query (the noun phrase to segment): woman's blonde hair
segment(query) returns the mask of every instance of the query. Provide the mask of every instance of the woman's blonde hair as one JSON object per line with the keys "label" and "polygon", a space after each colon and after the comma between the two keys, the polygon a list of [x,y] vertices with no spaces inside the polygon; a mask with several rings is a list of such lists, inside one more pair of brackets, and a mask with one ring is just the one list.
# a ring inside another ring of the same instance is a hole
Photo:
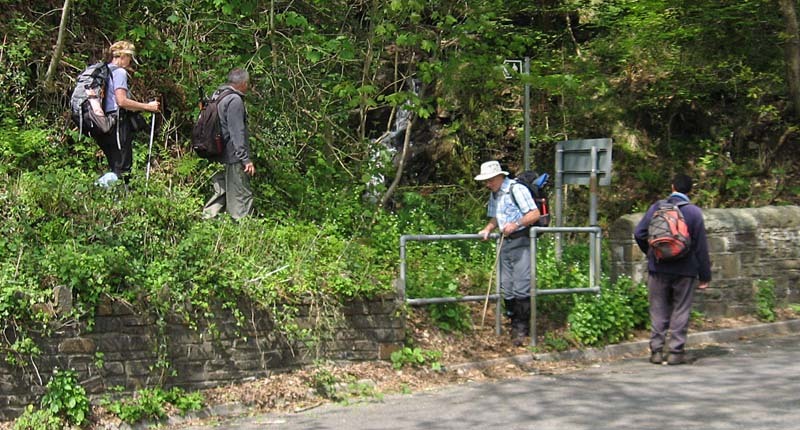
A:
{"label": "woman's blonde hair", "polygon": [[130,55],[132,58],[135,54],[135,45],[128,41],[118,41],[112,44],[109,49],[108,53],[111,59],[125,55]]}

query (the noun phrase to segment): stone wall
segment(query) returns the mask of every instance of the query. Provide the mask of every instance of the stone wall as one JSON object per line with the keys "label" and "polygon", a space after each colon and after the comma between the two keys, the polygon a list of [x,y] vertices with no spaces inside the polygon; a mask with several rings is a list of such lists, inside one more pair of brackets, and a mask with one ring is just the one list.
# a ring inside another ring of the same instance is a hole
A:
{"label": "stone wall", "polygon": [[[89,329],[85,323],[70,324],[56,329],[53,335],[36,341],[43,352],[22,368],[10,365],[0,359],[0,420],[9,420],[19,415],[27,404],[37,404],[54,368],[73,369],[78,372],[78,379],[90,395],[100,394],[112,387],[124,387],[127,392],[146,387],[177,386],[191,390],[217,386],[286,371],[311,363],[317,358],[352,361],[386,359],[403,344],[405,323],[400,304],[394,297],[348,303],[344,306],[332,338],[318,344],[313,350],[298,342],[288,342],[273,331],[270,318],[246,305],[239,307],[249,320],[240,328],[229,312],[219,311],[213,320],[192,329],[175,316],[168,321],[161,334],[154,318],[134,313],[129,305],[118,302],[104,302],[99,305],[93,328]],[[308,317],[308,307],[301,307],[300,327],[310,327],[316,319]]]}
{"label": "stone wall", "polygon": [[[696,294],[694,308],[711,316],[732,316],[752,312],[755,307],[754,295],[756,280],[774,280],[776,296],[781,300],[796,302],[800,299],[800,220],[800,206],[768,206],[759,208],[733,209],[705,209],[704,215],[712,263],[712,281],[708,289]],[[627,275],[637,282],[645,282],[647,271],[646,257],[639,249],[633,238],[633,230],[643,215],[639,213],[622,217],[613,223],[608,234],[612,252],[612,280],[621,275]]]}

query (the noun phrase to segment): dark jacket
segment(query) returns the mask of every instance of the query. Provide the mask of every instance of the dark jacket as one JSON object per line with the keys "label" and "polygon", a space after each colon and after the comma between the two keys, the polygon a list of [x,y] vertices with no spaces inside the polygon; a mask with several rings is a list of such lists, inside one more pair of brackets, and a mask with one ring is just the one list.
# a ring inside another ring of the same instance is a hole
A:
{"label": "dark jacket", "polygon": [[[711,280],[711,265],[706,231],[702,212],[700,208],[692,204],[685,205],[680,207],[688,227],[691,243],[689,255],[681,259],[671,261],[659,262],[649,249],[648,240],[648,227],[651,219],[658,206],[656,201],[648,210],[634,230],[634,236],[639,247],[648,257],[648,271],[652,272],[694,277],[698,278],[700,282],[707,282]],[[667,200],[674,203],[685,201],[680,195],[672,195]]]}
{"label": "dark jacket", "polygon": [[234,93],[226,95],[219,103],[218,107],[221,132],[225,145],[223,153],[215,160],[226,164],[231,164],[240,163],[243,165],[249,164],[251,157],[249,142],[249,135],[247,125],[247,115],[244,103],[244,94],[228,85],[219,88],[212,97],[216,97],[224,90],[230,90]]}

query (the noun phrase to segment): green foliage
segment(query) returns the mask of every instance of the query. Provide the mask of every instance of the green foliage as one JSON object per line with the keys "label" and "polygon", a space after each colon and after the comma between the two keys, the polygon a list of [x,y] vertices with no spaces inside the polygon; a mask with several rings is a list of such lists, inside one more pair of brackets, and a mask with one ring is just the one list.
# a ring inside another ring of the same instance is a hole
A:
{"label": "green foliage", "polygon": [[770,280],[757,280],[755,293],[756,315],[761,321],[771,322],[775,321],[776,317],[775,309],[776,305],[775,285],[774,280],[768,279]]}
{"label": "green foliage", "polygon": [[537,345],[537,348],[548,351],[564,351],[569,349],[570,345],[569,340],[562,336],[560,336],[553,332],[549,331],[546,332],[542,341],[540,345]]}
{"label": "green foliage", "polygon": [[442,304],[435,304],[431,306],[430,313],[431,317],[438,327],[449,332],[464,332],[469,331],[472,327],[472,323],[470,311],[466,305],[459,303],[446,303]]}
{"label": "green foliage", "polygon": [[336,384],[340,382],[333,373],[326,369],[317,369],[312,375],[311,385],[317,394],[325,398],[329,398],[334,399],[337,394]]}
{"label": "green foliage", "polygon": [[[549,235],[539,241],[539,247],[537,251],[537,289],[561,289],[589,287],[588,249],[587,245],[569,244],[564,245],[561,259],[556,258],[553,236]],[[575,295],[546,295],[538,297],[537,310],[542,315],[546,315],[548,320],[553,324],[560,325],[566,321],[567,316],[575,304]]]}
{"label": "green foliage", "polygon": [[[421,272],[417,272],[411,277],[412,281],[411,286],[408,290],[409,297],[422,297],[426,298],[447,297],[457,297],[462,295],[459,283],[453,278],[452,269],[446,267],[441,263],[432,268],[422,268]],[[430,315],[434,323],[443,330],[450,331],[466,331],[472,327],[469,309],[461,303],[432,304],[429,308]],[[453,264],[457,267],[461,267],[461,264]]]}
{"label": "green foliage", "polygon": [[[489,244],[476,241],[444,241],[442,242],[408,242],[406,246],[407,278],[407,297],[418,298],[455,297],[471,294],[484,294],[489,277],[489,273],[493,268],[494,254]],[[399,216],[400,234],[433,234],[440,230],[434,220],[439,216],[449,216],[442,213],[442,208],[434,202],[427,202],[415,193],[406,193],[404,197],[407,209]],[[447,331],[462,332],[471,329],[472,323],[469,309],[461,303],[432,304],[428,309],[433,322],[439,327]],[[467,231],[478,231],[477,227],[469,226]]]}
{"label": "green foliage", "polygon": [[328,369],[320,367],[314,371],[311,377],[310,385],[319,396],[342,403],[346,403],[352,398],[378,397],[382,396],[375,389],[374,385],[367,381],[362,381],[356,380],[352,375],[347,375],[343,378],[339,378]]}
{"label": "green foliage", "polygon": [[695,310],[691,310],[690,313],[690,322],[694,324],[699,324],[703,322],[705,318],[705,314],[702,312]]}
{"label": "green foliage", "polygon": [[116,401],[105,405],[107,410],[117,416],[123,421],[127,423],[135,423],[145,419],[150,420],[157,420],[166,417],[165,403],[167,402],[166,393],[160,389],[143,389],[136,392],[133,398],[120,401]]}
{"label": "green foliage", "polygon": [[442,355],[441,352],[437,351],[424,350],[418,347],[412,347],[406,346],[401,349],[394,351],[391,355],[392,366],[396,369],[400,369],[406,366],[419,367],[429,366],[433,370],[441,370],[441,363],[437,360],[440,360]]}
{"label": "green foliage", "polygon": [[201,410],[204,404],[204,398],[200,392],[187,393],[181,389],[176,387],[166,391],[159,388],[138,390],[132,398],[116,401],[105,401],[104,405],[108,411],[116,415],[124,422],[131,424],[144,420],[158,420],[166,417],[165,405],[170,404],[179,410],[182,415],[192,411]]}
{"label": "green foliage", "polygon": [[41,409],[49,411],[54,417],[59,417],[68,423],[80,426],[87,422],[90,409],[90,404],[84,388],[77,382],[77,373],[72,370],[63,370],[55,369],[52,377],[46,386],[45,393],[41,400]]}
{"label": "green foliage", "polygon": [[32,405],[28,405],[22,415],[21,415],[14,421],[12,429],[15,430],[62,430],[64,427],[64,422],[49,409],[37,409]]}
{"label": "green foliage", "polygon": [[39,319],[43,324],[48,316],[33,311],[31,305],[48,301],[54,285],[70,286],[75,296],[75,316],[91,319],[96,305],[102,296],[120,297],[142,305],[142,311],[154,312],[162,319],[173,311],[183,315],[190,324],[213,315],[212,306],[223,306],[244,321],[238,306],[243,297],[266,309],[275,310],[276,328],[289,338],[320,337],[314,330],[322,330],[326,326],[315,326],[311,332],[296,329],[294,305],[310,297],[325,303],[331,319],[339,302],[345,298],[376,295],[390,287],[392,256],[383,255],[357,238],[345,237],[333,222],[322,225],[282,223],[263,218],[253,218],[237,224],[225,219],[201,223],[198,209],[203,205],[189,188],[174,187],[153,178],[146,188],[134,179],[131,192],[116,188],[106,191],[91,185],[93,178],[78,170],[62,169],[49,172],[22,173],[5,188],[0,188],[0,196],[20,202],[15,206],[1,209],[4,257],[0,263],[0,278],[6,280],[0,290],[0,315],[20,333],[15,345],[0,346],[9,361],[20,362],[25,356],[36,352],[35,346],[25,343],[25,326]]}
{"label": "green foliage", "polygon": [[183,416],[190,412],[201,410],[204,405],[205,400],[203,394],[199,391],[188,393],[178,387],[174,387],[167,392],[167,401],[177,408]]}
{"label": "green foliage", "polygon": [[570,334],[574,339],[582,344],[592,346],[616,343],[628,339],[634,329],[644,328],[649,320],[647,309],[647,290],[643,284],[634,286],[629,278],[620,278],[614,285],[605,280],[601,294],[579,296],[574,307],[568,317]]}

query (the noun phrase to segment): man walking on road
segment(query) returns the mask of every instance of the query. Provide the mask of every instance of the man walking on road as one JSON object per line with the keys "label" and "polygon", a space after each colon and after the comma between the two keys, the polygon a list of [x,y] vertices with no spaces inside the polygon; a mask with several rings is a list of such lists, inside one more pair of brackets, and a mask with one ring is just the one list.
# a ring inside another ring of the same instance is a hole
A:
{"label": "man walking on road", "polygon": [[[706,231],[702,212],[700,208],[690,203],[688,195],[692,188],[692,179],[684,174],[677,174],[672,181],[672,192],[666,200],[661,200],[653,204],[636,227],[634,233],[637,244],[648,257],[648,294],[651,320],[650,361],[655,364],[663,364],[667,330],[670,332],[668,364],[673,365],[687,363],[684,348],[686,340],[691,307],[695,286],[700,289],[706,289],[711,279],[711,268]],[[674,204],[684,219],[688,232],[689,243],[687,252],[676,258],[662,255],[658,256],[650,241],[655,234],[651,222],[658,211],[665,209],[670,204]]]}

